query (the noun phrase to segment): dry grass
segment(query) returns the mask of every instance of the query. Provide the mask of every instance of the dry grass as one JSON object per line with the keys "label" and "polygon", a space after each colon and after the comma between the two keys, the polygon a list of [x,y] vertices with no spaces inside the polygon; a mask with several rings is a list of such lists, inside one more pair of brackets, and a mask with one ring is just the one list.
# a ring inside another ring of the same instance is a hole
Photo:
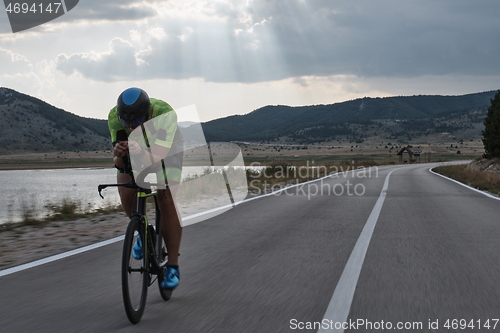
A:
{"label": "dry grass", "polygon": [[37,213],[37,209],[33,203],[27,203],[25,199],[21,202],[21,214],[22,220],[19,222],[9,222],[0,224],[0,232],[13,230],[25,226],[43,227],[54,221],[70,221],[84,217],[90,217],[103,214],[110,214],[121,210],[121,206],[112,204],[95,209],[90,206],[85,206],[79,201],[72,200],[64,197],[61,202],[48,204],[45,208],[49,211],[48,215],[42,217]]}
{"label": "dry grass", "polygon": [[191,175],[183,179],[176,197],[179,203],[191,202],[208,197],[215,197],[222,194],[227,194],[226,178],[233,187],[245,186],[245,169],[230,167],[223,170],[222,168],[212,168],[208,167],[203,169],[203,173],[200,175]]}
{"label": "dry grass", "polygon": [[264,167],[261,171],[251,170],[247,170],[247,180],[249,188],[252,192],[265,193],[270,190],[275,189],[277,185],[282,188],[292,184],[296,184],[324,177],[330,174],[341,172],[350,171],[366,167],[372,167],[387,164],[381,161],[369,160],[343,160],[332,162],[324,162],[316,163],[312,161],[300,162],[291,162],[278,158],[276,158],[265,163]]}
{"label": "dry grass", "polygon": [[456,165],[442,166],[434,168],[434,171],[451,178],[466,184],[477,189],[483,190],[495,194],[500,194],[500,174],[496,173],[479,170],[472,168],[466,164],[461,165]]}

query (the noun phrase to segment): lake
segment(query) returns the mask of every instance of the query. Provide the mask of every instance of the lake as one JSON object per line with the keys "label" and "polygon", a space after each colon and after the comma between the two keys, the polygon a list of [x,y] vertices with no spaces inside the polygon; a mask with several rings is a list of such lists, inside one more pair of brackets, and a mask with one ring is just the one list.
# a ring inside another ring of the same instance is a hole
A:
{"label": "lake", "polygon": [[[94,209],[106,206],[120,204],[117,188],[109,188],[103,191],[104,199],[100,198],[97,188],[98,184],[116,183],[116,169],[112,168],[103,169],[95,168],[75,168],[73,169],[29,170],[12,170],[0,171],[0,181],[2,192],[0,199],[0,223],[21,221],[23,212],[29,210],[34,212],[34,217],[43,218],[51,211],[45,207],[50,204],[60,206],[64,198],[78,203],[81,207]],[[185,167],[182,174],[183,179],[189,175],[203,174],[203,167]],[[254,167],[251,169],[259,169],[262,167]]]}
{"label": "lake", "polygon": [[2,191],[0,198],[0,223],[21,221],[22,212],[28,209],[33,210],[38,218],[45,216],[49,211],[44,207],[50,204],[61,205],[63,198],[78,202],[84,207],[98,208],[106,205],[119,203],[119,197],[116,189],[111,189],[106,192],[104,200],[99,197],[97,189],[98,184],[109,183],[116,183],[116,169],[99,169],[82,168],[78,169],[25,170],[14,170],[0,171],[0,180]]}

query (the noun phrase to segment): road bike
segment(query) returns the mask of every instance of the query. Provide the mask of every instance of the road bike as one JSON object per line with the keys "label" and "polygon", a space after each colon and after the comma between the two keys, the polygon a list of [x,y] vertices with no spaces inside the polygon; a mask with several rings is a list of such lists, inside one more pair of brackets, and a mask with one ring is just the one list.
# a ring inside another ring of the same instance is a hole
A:
{"label": "road bike", "polygon": [[[123,299],[126,313],[129,320],[134,324],[140,321],[145,309],[148,287],[154,284],[155,280],[157,281],[161,297],[166,301],[170,299],[172,293],[172,289],[163,289],[161,285],[166,267],[167,261],[167,254],[160,226],[160,213],[157,196],[158,192],[151,190],[151,187],[157,186],[157,188],[168,188],[168,184],[158,184],[146,183],[150,188],[143,188],[137,185],[133,177],[130,183],[114,184],[103,184],[98,186],[99,195],[103,198],[101,191],[108,187],[121,187],[137,189],[137,210],[134,211],[127,228],[123,246],[122,265],[121,269],[122,289]],[[155,225],[150,223],[146,214],[146,200],[151,197],[154,198],[155,212]],[[141,259],[135,259],[132,252],[138,237],[141,238],[143,251]]]}

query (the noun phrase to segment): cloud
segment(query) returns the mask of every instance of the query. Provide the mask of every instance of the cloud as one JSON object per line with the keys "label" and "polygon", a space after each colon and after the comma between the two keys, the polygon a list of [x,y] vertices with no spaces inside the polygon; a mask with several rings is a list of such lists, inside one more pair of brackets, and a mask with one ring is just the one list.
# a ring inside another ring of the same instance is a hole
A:
{"label": "cloud", "polygon": [[4,76],[18,75],[22,75],[30,73],[33,69],[31,62],[23,55],[14,52],[10,50],[4,49],[0,47],[0,63],[2,64],[2,68],[1,75]]}
{"label": "cloud", "polygon": [[77,7],[70,12],[71,16],[68,15],[67,19],[76,20],[96,21],[97,20],[111,21],[128,20],[133,21],[152,18],[158,14],[152,5],[159,1],[141,1],[129,0],[113,1],[91,0],[87,0],[85,1],[80,1]]}
{"label": "cloud", "polygon": [[[350,74],[367,77],[378,76],[416,76],[430,74],[447,74],[451,73],[470,74],[487,74],[499,71],[500,67],[494,65],[497,51],[499,51],[498,20],[495,14],[500,8],[500,3],[493,1],[482,2],[481,6],[465,1],[433,1],[425,0],[416,2],[408,1],[348,1],[334,2],[314,0],[308,2],[288,1],[275,1],[270,4],[263,1],[254,2],[254,21],[268,19],[266,30],[271,31],[277,44],[275,47],[281,51],[292,75],[325,75]],[[256,34],[263,33],[263,29],[255,28]]]}
{"label": "cloud", "polygon": [[126,79],[132,79],[136,77],[138,70],[141,65],[141,60],[137,58],[135,49],[130,43],[120,38],[115,38],[109,44],[109,51],[102,53],[98,53],[94,52],[73,54],[69,56],[65,54],[60,54],[56,60],[56,69],[69,76],[74,74],[79,73],[85,77],[108,82]]}
{"label": "cloud", "polygon": [[150,26],[137,25],[130,41],[114,39],[109,52],[101,53],[91,52],[59,56],[56,68],[67,75],[78,72],[86,77],[101,81],[200,78],[212,82],[260,82],[307,76],[353,75],[359,77],[417,77],[425,75],[500,75],[497,56],[500,52],[499,20],[496,15],[500,10],[500,1],[486,0],[479,5],[467,0],[434,1],[430,0],[412,1],[366,0],[352,1],[308,0],[243,0],[237,1],[215,0],[206,1],[174,0],[164,3],[152,2],[151,7],[129,0],[121,3],[89,1],[80,16],[89,18],[128,19],[157,18],[150,23],[162,27],[153,34]]}
{"label": "cloud", "polygon": [[43,33],[54,31],[59,31],[66,28],[67,24],[96,24],[106,22],[140,22],[146,20],[150,20],[158,16],[159,5],[163,0],[138,1],[134,0],[112,0],[108,1],[94,0],[88,0],[84,1],[79,1],[78,5],[66,14],[59,17],[57,19],[25,31],[20,34],[13,34],[6,11],[2,13],[3,17],[0,16],[0,40],[13,40],[20,39],[28,35],[39,35]]}

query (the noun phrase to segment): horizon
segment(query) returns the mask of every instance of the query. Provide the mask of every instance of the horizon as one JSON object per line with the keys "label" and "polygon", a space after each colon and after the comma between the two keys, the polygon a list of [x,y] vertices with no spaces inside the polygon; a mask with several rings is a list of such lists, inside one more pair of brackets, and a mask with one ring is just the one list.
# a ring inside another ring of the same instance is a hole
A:
{"label": "horizon", "polygon": [[[225,118],[239,115],[244,116],[249,114],[260,109],[271,106],[301,107],[328,105],[339,104],[366,98],[370,99],[375,99],[379,98],[381,99],[403,97],[417,97],[434,96],[451,97],[455,97],[478,94],[487,93],[496,91],[500,91],[500,89],[494,89],[490,90],[461,94],[457,95],[445,95],[429,94],[409,95],[387,96],[382,97],[380,96],[370,97],[366,96],[353,99],[326,104],[293,105],[279,104],[269,105],[265,105],[257,108],[244,114],[232,114],[204,121],[190,120],[188,119],[184,120],[180,120],[177,122],[182,123],[192,122],[195,123],[201,122],[202,123]],[[9,89],[28,96],[34,98],[36,98],[54,107],[62,109],[62,108],[56,105],[51,104],[44,100],[39,98],[5,86],[0,86],[0,89]],[[107,120],[107,116],[104,118],[93,118],[80,115],[73,113],[74,114],[81,117],[86,118],[102,120]],[[71,113],[70,111],[63,109],[65,111]]]}
{"label": "horizon", "polygon": [[295,0],[270,2],[263,0],[181,0],[144,2],[135,0],[88,1],[80,2],[63,15],[49,22],[13,34],[6,11],[0,13],[0,58],[3,70],[0,76],[0,86],[7,86],[81,116],[104,120],[122,90],[132,86],[142,87],[152,97],[164,100],[176,109],[195,104],[202,122],[234,115],[247,114],[266,105],[326,105],[365,97],[376,98],[424,95],[459,96],[475,91],[490,91],[500,83],[500,68],[497,61],[500,22],[495,14],[500,10],[500,2],[493,0],[485,0],[479,4],[466,1],[445,0],[437,2],[430,0],[396,2],[387,0],[373,1],[367,0],[353,1]]}

